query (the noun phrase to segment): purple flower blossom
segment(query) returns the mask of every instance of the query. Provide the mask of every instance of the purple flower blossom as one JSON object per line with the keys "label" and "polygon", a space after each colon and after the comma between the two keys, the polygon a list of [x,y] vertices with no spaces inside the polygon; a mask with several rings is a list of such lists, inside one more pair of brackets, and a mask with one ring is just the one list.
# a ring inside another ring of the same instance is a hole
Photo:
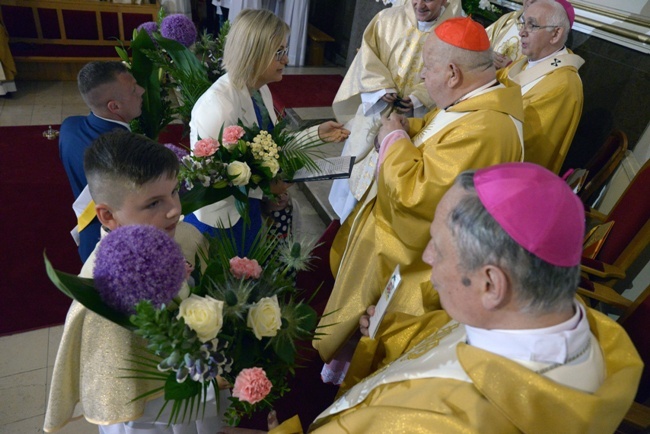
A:
{"label": "purple flower blossom", "polygon": [[156,32],[160,29],[158,29],[158,25],[157,23],[153,21],[148,21],[150,22],[145,22],[139,25],[137,28],[138,31],[143,30],[144,30],[148,33],[152,40],[153,40],[153,38],[152,33]]}
{"label": "purple flower blossom", "polygon": [[103,238],[97,251],[93,276],[95,280],[95,287],[106,304],[124,313],[134,313],[136,304],[142,300],[150,300],[157,309],[163,303],[167,304],[178,292],[185,278],[185,260],[179,246],[167,233],[153,226],[133,225],[118,228]]}
{"label": "purple flower blossom", "polygon": [[174,152],[179,160],[179,161],[183,159],[183,157],[189,156],[189,152],[186,149],[168,142],[167,144],[163,145]]}
{"label": "purple flower blossom", "polygon": [[172,14],[165,17],[161,22],[160,31],[163,37],[174,40],[189,48],[196,40],[197,36],[197,31],[193,23],[189,18],[182,14]]}

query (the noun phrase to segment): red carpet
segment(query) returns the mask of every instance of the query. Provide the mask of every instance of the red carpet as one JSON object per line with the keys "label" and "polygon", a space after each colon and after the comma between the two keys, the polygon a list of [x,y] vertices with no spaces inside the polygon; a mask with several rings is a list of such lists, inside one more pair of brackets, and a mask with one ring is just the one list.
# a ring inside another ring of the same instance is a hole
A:
{"label": "red carpet", "polygon": [[281,113],[287,108],[314,107],[322,107],[331,106],[337,92],[343,79],[342,75],[284,75],[282,81],[268,84],[273,97],[276,110]]}
{"label": "red carpet", "polygon": [[[0,300],[0,336],[56,325],[63,323],[71,300],[54,287],[46,275],[43,257],[44,249],[55,268],[71,273],[78,273],[82,265],[74,242],[69,232],[75,226],[75,217],[72,209],[73,195],[58,154],[58,140],[48,140],[41,134],[48,126],[24,126],[20,127],[0,127],[0,196],[2,203],[0,210],[1,233],[0,244]],[[163,143],[179,143],[182,125],[172,125],[160,136]],[[59,129],[59,125],[53,125],[53,129]]]}
{"label": "red carpet", "polygon": [[50,283],[45,271],[43,256],[44,249],[56,268],[76,274],[82,266],[74,241],[69,233],[76,221],[71,206],[73,195],[58,156],[58,140],[48,140],[41,134],[48,126],[27,126],[22,127],[0,127],[0,197],[2,201],[0,219],[2,223],[0,249],[0,270],[1,276],[0,297],[0,335],[10,334],[63,323],[71,301]]}

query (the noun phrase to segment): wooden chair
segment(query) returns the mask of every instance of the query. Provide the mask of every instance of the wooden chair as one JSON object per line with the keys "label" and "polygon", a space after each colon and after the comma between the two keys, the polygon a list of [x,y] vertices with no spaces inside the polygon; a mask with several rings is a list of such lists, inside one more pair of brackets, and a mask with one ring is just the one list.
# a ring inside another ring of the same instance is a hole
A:
{"label": "wooden chair", "polygon": [[602,247],[594,259],[583,258],[581,267],[584,277],[579,290],[580,295],[624,309],[628,307],[631,303],[612,289],[617,281],[625,277],[628,269],[647,248],[650,243],[650,160],[643,166],[614,206],[609,214],[605,215],[594,211],[588,212],[588,217],[594,217],[603,222],[615,222]]}
{"label": "wooden chair", "polygon": [[584,188],[578,193],[583,203],[587,204],[593,195],[600,190],[603,185],[610,177],[614,172],[624,157],[628,146],[628,140],[626,134],[620,130],[613,130],[596,153],[585,166],[588,171],[588,173]]}
{"label": "wooden chair", "polygon": [[645,433],[650,432],[650,407],[648,406],[650,397],[650,333],[647,332],[650,327],[650,284],[626,311],[620,316],[618,321],[628,334],[640,355],[645,365],[635,400],[618,430],[617,433]]}
{"label": "wooden chair", "polygon": [[588,216],[604,222],[615,222],[602,247],[594,259],[603,265],[598,266],[595,262],[583,267],[583,270],[607,283],[613,283],[624,275],[628,268],[647,247],[650,241],[650,159],[641,168],[612,209],[607,215],[592,211]]}

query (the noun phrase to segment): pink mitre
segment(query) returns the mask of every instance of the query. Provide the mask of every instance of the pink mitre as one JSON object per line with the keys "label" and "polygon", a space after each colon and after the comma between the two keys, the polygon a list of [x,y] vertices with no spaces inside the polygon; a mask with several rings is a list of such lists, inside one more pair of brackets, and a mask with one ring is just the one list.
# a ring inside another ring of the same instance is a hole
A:
{"label": "pink mitre", "polygon": [[474,177],[475,188],[480,200],[488,212],[511,237],[524,249],[550,264],[563,267],[572,267],[581,263],[583,239],[585,230],[585,216],[583,204],[573,192],[566,182],[550,171],[538,165],[530,163],[507,163],[476,170]]}

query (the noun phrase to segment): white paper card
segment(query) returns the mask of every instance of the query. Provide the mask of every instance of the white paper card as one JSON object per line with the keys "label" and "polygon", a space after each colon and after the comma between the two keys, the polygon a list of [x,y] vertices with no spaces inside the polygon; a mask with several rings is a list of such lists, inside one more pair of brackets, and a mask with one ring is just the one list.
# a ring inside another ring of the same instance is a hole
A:
{"label": "white paper card", "polygon": [[401,277],[399,265],[397,265],[375,307],[375,314],[370,318],[368,330],[369,334],[369,337],[374,339],[378,328],[385,314],[387,308],[396,291],[401,283]]}

